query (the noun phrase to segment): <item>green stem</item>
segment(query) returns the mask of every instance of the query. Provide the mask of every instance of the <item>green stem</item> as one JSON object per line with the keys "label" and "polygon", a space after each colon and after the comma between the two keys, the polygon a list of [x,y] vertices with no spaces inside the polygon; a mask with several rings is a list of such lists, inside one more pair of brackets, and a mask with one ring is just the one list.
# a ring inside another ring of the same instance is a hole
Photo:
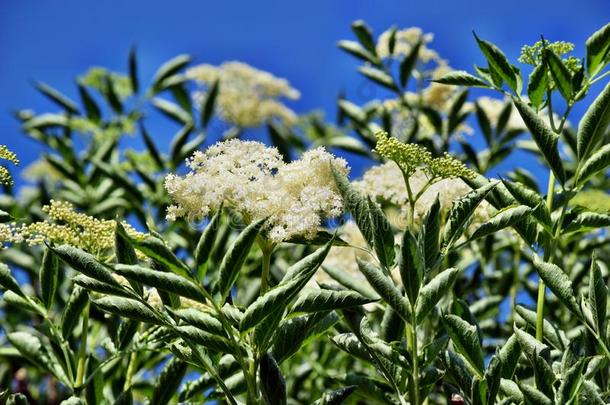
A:
{"label": "green stem", "polygon": [[[538,289],[537,306],[536,331],[536,339],[542,342],[543,338],[544,304],[546,287],[544,281],[539,277]],[[550,170],[548,181],[548,187],[546,203],[549,213],[552,212],[555,186],[555,178],[554,173]],[[545,261],[548,261],[552,250],[553,240],[553,235],[550,235],[548,243],[546,244],[544,253]]]}
{"label": "green stem", "polygon": [[419,368],[418,347],[417,326],[417,322],[415,314],[415,311],[412,311],[412,324],[409,328],[411,345],[412,345],[412,363],[413,367],[412,374],[412,388],[410,391],[410,403],[414,405],[420,405],[420,375]]}
{"label": "green stem", "polygon": [[137,352],[133,351],[130,355],[124,384],[123,391],[126,391],[130,389],[132,385],[132,379],[135,372],[137,359]]}
{"label": "green stem", "polygon": [[89,319],[89,304],[87,303],[84,310],[82,319],[81,338],[80,346],[79,351],[79,358],[77,370],[77,374],[75,384],[75,388],[78,389],[82,387],[84,378],[87,352],[88,325]]}

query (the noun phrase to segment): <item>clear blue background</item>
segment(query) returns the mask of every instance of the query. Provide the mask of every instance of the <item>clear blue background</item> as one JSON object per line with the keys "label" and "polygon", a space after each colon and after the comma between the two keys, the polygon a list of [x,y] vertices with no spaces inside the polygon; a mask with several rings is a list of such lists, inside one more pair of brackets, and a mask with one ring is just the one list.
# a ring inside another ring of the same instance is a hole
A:
{"label": "clear blue background", "polygon": [[[291,105],[298,113],[322,108],[330,119],[334,119],[336,95],[343,90],[351,100],[361,103],[375,96],[375,90],[367,85],[356,71],[358,61],[337,49],[336,42],[341,39],[353,39],[349,24],[356,19],[365,19],[377,35],[392,25],[400,27],[417,26],[435,34],[434,48],[457,69],[471,70],[472,64],[483,61],[470,32],[475,29],[480,36],[501,46],[512,60],[517,59],[521,45],[533,43],[543,34],[550,40],[568,40],[577,44],[575,55],[584,55],[584,42],[590,34],[610,20],[610,0],[571,1],[567,0],[471,1],[431,0],[423,1],[373,0],[247,1],[180,1],[122,0],[100,1],[70,0],[64,1],[0,0],[0,143],[7,144],[18,153],[25,165],[42,153],[43,147],[27,140],[20,132],[18,123],[11,115],[12,109],[28,107],[38,112],[55,111],[56,107],[35,91],[29,83],[32,79],[43,80],[77,100],[72,79],[94,64],[125,72],[127,54],[132,45],[137,45],[142,79],[149,79],[160,64],[179,53],[191,53],[197,62],[218,63],[227,60],[240,60],[288,79],[302,94],[301,99]],[[171,127],[150,128],[161,145],[166,147],[174,131]],[[576,117],[583,109],[576,109]]]}

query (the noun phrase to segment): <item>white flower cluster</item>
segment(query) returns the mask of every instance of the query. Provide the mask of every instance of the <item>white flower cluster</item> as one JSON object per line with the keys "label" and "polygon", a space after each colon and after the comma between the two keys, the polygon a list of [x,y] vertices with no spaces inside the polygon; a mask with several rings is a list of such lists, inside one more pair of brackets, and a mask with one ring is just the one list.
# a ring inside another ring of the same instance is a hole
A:
{"label": "white flower cluster", "polygon": [[411,27],[395,31],[394,38],[395,44],[392,52],[390,52],[390,39],[392,35],[393,29],[389,29],[384,32],[378,37],[376,49],[378,56],[382,58],[397,57],[407,56],[418,41],[422,42],[419,52],[419,59],[424,62],[428,62],[433,60],[438,61],[440,58],[437,52],[426,47],[426,44],[430,43],[435,36],[431,33],[423,33],[422,29],[418,27]]}
{"label": "white flower cluster", "polygon": [[[354,187],[361,192],[379,201],[399,208],[401,212],[401,222],[405,220],[408,214],[408,206],[409,202],[406,188],[400,168],[392,161],[381,165],[370,168],[363,176],[362,180],[354,182]],[[434,182],[423,192],[415,204],[414,217],[414,223],[420,224],[437,196],[440,202],[442,219],[446,217],[455,200],[469,193],[472,189],[460,178],[446,178]],[[409,178],[409,184],[414,195],[418,194],[427,184],[429,179],[425,171],[417,169]],[[473,222],[479,224],[489,219],[492,208],[485,200],[475,211],[475,218]],[[399,228],[405,228],[403,224]]]}
{"label": "white flower cluster", "polygon": [[186,77],[204,86],[204,89],[195,93],[195,98],[201,100],[206,97],[206,93],[215,82],[219,82],[219,90],[216,100],[217,112],[223,120],[242,128],[257,127],[271,120],[276,119],[288,124],[294,123],[297,118],[295,113],[281,102],[280,98],[297,99],[301,96],[297,89],[292,88],[287,80],[278,78],[267,72],[252,67],[244,63],[233,61],[224,63],[219,66],[204,64],[186,70]]}
{"label": "white flower cluster", "polygon": [[323,219],[341,215],[343,204],[332,175],[331,166],[344,176],[348,174],[347,161],[335,157],[322,148],[307,151],[296,161],[285,163],[276,148],[270,148],[259,142],[233,139],[215,144],[205,151],[196,152],[187,163],[191,171],[183,177],[171,174],[166,177],[165,187],[176,204],[168,208],[168,218],[186,217],[190,219],[203,218],[223,205],[237,210],[248,222],[268,217],[265,227],[267,238],[276,243],[298,236],[312,238],[320,228]]}

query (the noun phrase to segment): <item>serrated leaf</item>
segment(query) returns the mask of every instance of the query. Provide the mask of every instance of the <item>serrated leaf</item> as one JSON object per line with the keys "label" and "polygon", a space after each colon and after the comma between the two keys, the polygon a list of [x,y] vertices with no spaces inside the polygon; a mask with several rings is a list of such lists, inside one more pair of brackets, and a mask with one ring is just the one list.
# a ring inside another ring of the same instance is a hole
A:
{"label": "serrated leaf", "polygon": [[[543,335],[544,339],[557,349],[563,351],[565,350],[569,342],[557,325],[546,319],[543,319]],[[517,314],[525,321],[526,325],[530,326],[532,330],[536,328],[537,324],[537,315],[535,311],[526,308],[518,304],[515,308]]]}
{"label": "serrated leaf", "polygon": [[264,353],[260,361],[259,368],[259,374],[261,382],[261,389],[263,397],[268,405],[286,405],[287,400],[286,383],[279,367],[276,361],[269,353]]}
{"label": "serrated leaf", "polygon": [[330,244],[327,244],[299,261],[288,269],[285,276],[279,284],[255,300],[246,310],[240,324],[240,330],[243,332],[252,328],[261,322],[269,316],[279,311],[283,311],[289,303],[307,283],[324,260],[330,248]]}
{"label": "serrated leaf", "polygon": [[497,182],[489,182],[454,202],[451,210],[447,219],[444,231],[444,245],[445,249],[450,249],[456,241],[460,238],[472,219],[476,208],[493,188],[497,185]]}
{"label": "serrated leaf", "polygon": [[441,216],[439,195],[437,194],[426,215],[420,230],[419,238],[423,247],[424,259],[424,268],[426,273],[432,271],[434,266],[437,262],[440,254],[440,226]]}
{"label": "serrated leaf", "polygon": [[508,85],[513,91],[517,91],[517,76],[513,66],[508,61],[505,55],[499,48],[489,41],[481,40],[475,33],[474,35],[480,49],[487,60],[490,66]]}
{"label": "serrated leaf", "polygon": [[82,274],[80,274],[72,279],[73,283],[89,291],[102,293],[103,294],[122,296],[126,297],[131,296],[130,292],[120,287],[113,285],[108,284],[89,277]]}
{"label": "serrated leaf", "polygon": [[550,352],[549,347],[543,343],[539,341],[532,335],[518,328],[514,328],[514,332],[518,342],[521,348],[525,355],[530,361],[533,357],[542,355],[547,356]]}
{"label": "serrated leaf", "polygon": [[408,81],[415,66],[419,56],[419,51],[422,44],[420,39],[410,50],[408,55],[401,61],[400,68],[400,74],[399,76],[400,84],[403,88],[407,86]]}
{"label": "serrated leaf", "polygon": [[602,91],[589,107],[582,118],[579,123],[577,135],[577,141],[578,159],[580,163],[591,155],[598,147],[604,138],[610,122],[610,83],[607,83]]}
{"label": "serrated leaf", "polygon": [[529,77],[527,88],[528,95],[530,102],[535,109],[539,109],[543,102],[545,94],[547,90],[548,84],[548,78],[545,65],[543,64],[539,64],[534,68]]}
{"label": "serrated leaf", "polygon": [[53,247],[49,246],[48,248],[64,262],[69,265],[75,270],[86,275],[87,276],[111,285],[119,286],[119,283],[115,280],[110,271],[105,265],[100,262],[92,255],[80,249],[67,245],[62,245],[57,247]]}
{"label": "serrated leaf", "polygon": [[197,270],[197,274],[200,281],[204,280],[208,265],[207,264],[209,258],[217,235],[220,221],[222,215],[222,211],[220,208],[212,218],[202,233],[195,250],[195,263]]}
{"label": "serrated leaf", "polygon": [[513,333],[507,340],[502,347],[498,350],[497,354],[499,358],[502,363],[502,378],[511,379],[513,376],[518,364],[521,353],[521,349],[517,337]]}
{"label": "serrated leaf", "polygon": [[116,273],[126,278],[148,286],[154,287],[159,290],[170,292],[200,302],[205,302],[205,297],[198,286],[189,280],[174,273],[159,271],[136,265],[130,265],[116,264],[115,269]]}
{"label": "serrated leaf", "polygon": [[6,337],[10,344],[18,350],[21,355],[33,363],[35,367],[45,370],[53,375],[64,384],[69,384],[69,380],[53,354],[38,336],[24,331],[7,333]]}
{"label": "serrated leaf", "polygon": [[584,232],[592,229],[601,228],[605,228],[610,226],[610,215],[606,214],[602,214],[594,212],[582,212],[566,224],[563,228],[563,233]]}
{"label": "serrated leaf", "polygon": [[357,70],[366,77],[380,85],[390,90],[395,91],[399,91],[395,83],[393,78],[389,74],[382,70],[371,66],[362,66]]}
{"label": "serrated leaf", "polygon": [[167,363],[159,375],[155,383],[151,400],[151,405],[164,405],[168,404],[178,389],[185,374],[187,369],[187,363],[176,358],[172,358]]}
{"label": "serrated leaf", "polygon": [[525,384],[520,384],[519,387],[523,394],[526,405],[553,405],[553,403],[544,393],[533,387],[529,385]]}
{"label": "serrated leaf", "polygon": [[452,314],[448,314],[443,317],[443,323],[457,351],[466,359],[469,364],[479,375],[483,374],[483,368],[484,364],[482,351],[476,326],[469,323],[457,316]]}
{"label": "serrated leaf", "polygon": [[446,74],[439,78],[433,79],[432,82],[449,85],[468,86],[489,87],[489,85],[484,81],[477,77],[472,75],[465,71],[453,71]]}
{"label": "serrated leaf", "polygon": [[22,297],[25,297],[25,295],[16,279],[12,275],[8,266],[3,263],[0,263],[0,286]]}
{"label": "serrated leaf", "polygon": [[155,92],[161,90],[163,81],[176,73],[181,69],[190,63],[191,59],[192,59],[190,55],[183,54],[177,56],[166,62],[158,69],[152,81],[152,87]]}
{"label": "serrated leaf", "polygon": [[554,173],[556,178],[563,184],[565,183],[565,174],[558,148],[558,143],[559,137],[547,125],[542,118],[535,113],[527,104],[522,101],[514,98],[513,101],[522,118],[538,147],[548,165]]}
{"label": "serrated leaf", "polygon": [[170,269],[172,272],[187,278],[190,276],[190,270],[171,250],[162,240],[152,235],[148,235],[143,238],[131,238],[132,245],[154,261]]}
{"label": "serrated leaf", "polygon": [[87,291],[79,287],[75,287],[72,292],[62,313],[61,324],[62,336],[67,340],[70,336],[89,300]]}
{"label": "serrated leaf", "polygon": [[[197,327],[193,326],[179,326],[177,328],[180,336],[187,341],[195,343],[208,351],[225,354],[237,355],[237,352],[235,348],[228,339],[215,334],[204,331]],[[243,355],[243,351],[240,347],[240,354]]]}
{"label": "serrated leaf", "polygon": [[221,321],[209,314],[200,310],[193,308],[180,308],[172,311],[172,314],[177,318],[184,322],[197,327],[203,331],[218,335],[219,336],[226,337],[226,333]]}
{"label": "serrated leaf", "polygon": [[39,91],[48,98],[65,109],[69,112],[75,114],[80,114],[78,107],[75,102],[52,87],[42,82],[36,81],[34,85],[38,91]]}
{"label": "serrated leaf", "polygon": [[192,118],[191,114],[176,104],[170,101],[164,99],[158,98],[153,98],[151,102],[154,107],[169,118],[184,126],[192,125]]}
{"label": "serrated leaf", "polygon": [[375,301],[354,291],[341,291],[318,289],[312,289],[300,295],[292,306],[292,312],[315,312],[336,310],[364,305]]}
{"label": "serrated leaf", "polygon": [[608,23],[590,36],[586,41],[586,49],[587,53],[586,60],[587,70],[591,78],[601,71],[607,62],[610,49],[610,23]]}
{"label": "serrated leaf", "polygon": [[143,304],[133,299],[119,297],[107,296],[94,300],[93,303],[100,309],[105,312],[125,318],[126,318],[158,325],[160,321],[156,314]]}
{"label": "serrated leaf", "polygon": [[279,364],[286,359],[298,352],[300,348],[310,340],[314,339],[315,337],[324,333],[339,321],[339,318],[335,312],[316,312],[314,313],[283,320],[279,324],[273,338],[273,345],[270,351]]}
{"label": "serrated leaf", "polygon": [[492,234],[508,227],[512,226],[528,217],[532,210],[531,208],[524,205],[520,205],[515,207],[511,207],[501,211],[495,215],[489,220],[478,227],[471,236],[472,240]]}
{"label": "serrated leaf", "polygon": [[555,264],[543,262],[536,258],[533,263],[536,270],[541,278],[549,288],[565,306],[577,316],[581,316],[580,308],[577,301],[571,281],[567,274]]}
{"label": "serrated leaf", "polygon": [[591,263],[589,278],[589,283],[588,300],[595,325],[593,325],[600,336],[605,336],[606,332],[607,302],[609,293],[601,274],[601,270],[596,257],[594,256]]}
{"label": "serrated leaf", "polygon": [[578,185],[582,185],[590,178],[599,172],[610,166],[610,144],[606,144],[593,153],[583,164],[579,176],[578,181]]}
{"label": "serrated leaf", "polygon": [[392,281],[383,273],[381,269],[377,267],[373,264],[362,260],[360,258],[356,257],[360,271],[364,274],[369,283],[384,301],[395,310],[398,314],[405,322],[410,323],[411,321],[411,312],[406,299],[394,285]]}
{"label": "serrated leaf", "polygon": [[531,214],[544,226],[551,232],[552,221],[544,200],[538,193],[521,183],[516,181],[512,182],[507,180],[502,180],[503,184],[509,192],[515,199],[519,203],[531,208],[532,208]]}
{"label": "serrated leaf", "polygon": [[415,309],[417,321],[419,323],[423,321],[431,310],[436,307],[441,299],[449,294],[460,272],[457,268],[450,268],[449,269],[442,271],[429,282],[421,288]]}
{"label": "serrated leaf", "polygon": [[412,306],[415,305],[424,274],[423,262],[422,261],[423,255],[415,237],[411,234],[409,230],[405,230],[402,240],[401,247],[401,254],[399,264],[399,268],[401,279],[409,300]]}
{"label": "serrated leaf", "polygon": [[266,219],[261,219],[248,225],[237,237],[228,249],[223,257],[219,270],[218,288],[222,297],[225,297],[229,294],[230,290],[237,279],[242,266],[250,252],[250,250],[255,241],[257,236]]}
{"label": "serrated leaf", "polygon": [[375,291],[369,285],[360,282],[349,273],[338,268],[330,266],[323,265],[322,267],[324,272],[326,273],[333,279],[343,286],[349,289],[357,292],[373,300],[377,300],[380,298]]}
{"label": "serrated leaf", "polygon": [[543,51],[543,58],[548,66],[555,83],[561,94],[565,100],[571,100],[573,92],[571,74],[560,58],[550,48],[545,48]]}
{"label": "serrated leaf", "polygon": [[322,397],[318,400],[313,403],[313,405],[339,405],[343,404],[346,399],[359,387],[355,385],[345,387],[332,391],[324,393]]}

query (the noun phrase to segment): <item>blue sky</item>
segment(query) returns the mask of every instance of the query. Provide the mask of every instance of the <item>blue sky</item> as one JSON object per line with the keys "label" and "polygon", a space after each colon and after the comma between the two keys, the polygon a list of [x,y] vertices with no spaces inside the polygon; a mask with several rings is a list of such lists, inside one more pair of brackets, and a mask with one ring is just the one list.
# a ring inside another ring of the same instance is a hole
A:
{"label": "blue sky", "polygon": [[[0,16],[0,142],[17,151],[25,164],[36,158],[43,148],[25,140],[10,110],[27,107],[39,112],[56,110],[54,106],[35,91],[28,82],[34,79],[41,80],[77,99],[72,78],[94,64],[124,71],[129,48],[135,44],[138,48],[141,78],[150,78],[160,64],[179,53],[191,53],[197,62],[218,63],[227,60],[240,60],[288,79],[302,94],[301,99],[291,105],[298,113],[322,108],[331,120],[335,115],[335,100],[339,91],[345,91],[349,99],[362,102],[373,94],[356,71],[357,61],[336,48],[336,41],[352,37],[350,22],[362,18],[379,34],[391,25],[402,27],[417,26],[435,34],[434,48],[455,68],[470,70],[473,63],[483,60],[470,33],[474,28],[480,36],[501,46],[511,59],[517,59],[521,45],[535,42],[542,33],[550,40],[569,40],[577,44],[576,55],[584,55],[584,40],[610,19],[610,5],[607,0],[570,1],[566,0],[469,1],[431,0],[423,1],[373,0],[247,1],[180,1],[110,0],[16,1],[2,0]],[[160,127],[155,134],[161,145],[169,143],[172,132]]]}

